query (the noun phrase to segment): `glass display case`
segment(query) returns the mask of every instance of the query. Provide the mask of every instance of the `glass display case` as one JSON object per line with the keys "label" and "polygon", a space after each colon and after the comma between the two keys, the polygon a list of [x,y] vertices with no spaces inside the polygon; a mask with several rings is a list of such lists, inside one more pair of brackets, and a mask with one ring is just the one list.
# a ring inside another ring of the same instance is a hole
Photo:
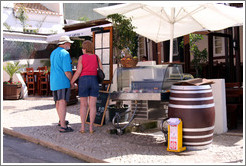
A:
{"label": "glass display case", "polygon": [[[165,65],[142,66],[141,66],[133,68],[118,68],[117,71],[117,90],[116,94],[111,97],[116,97],[116,98],[124,100],[129,100],[138,99],[142,100],[144,96],[149,95],[150,92],[152,96],[147,96],[151,101],[151,98],[157,96],[155,97],[161,96],[161,93],[165,93],[166,92],[170,89],[172,84],[181,80],[182,80],[183,71],[182,70],[182,66],[177,64],[167,64]],[[154,100],[161,100],[161,98],[158,99],[154,98]]]}
{"label": "glass display case", "polygon": [[119,92],[136,93],[159,93],[167,90],[170,89],[171,85],[176,82],[182,79],[182,66],[180,65],[156,65],[154,66],[142,66],[134,68],[118,68],[117,73],[117,80],[118,90]]}
{"label": "glass display case", "polygon": [[[173,83],[177,82],[183,79],[183,75],[182,66],[178,64],[167,64],[163,65],[141,66],[130,68],[117,68],[116,74],[113,76],[117,75],[117,91],[110,94],[110,98],[115,101],[119,100],[124,101],[131,101],[131,110],[137,109],[135,118],[144,119],[151,119],[160,117],[165,114],[164,107],[167,103],[169,98],[169,91]],[[150,111],[151,113],[155,112],[156,116],[151,118]]]}

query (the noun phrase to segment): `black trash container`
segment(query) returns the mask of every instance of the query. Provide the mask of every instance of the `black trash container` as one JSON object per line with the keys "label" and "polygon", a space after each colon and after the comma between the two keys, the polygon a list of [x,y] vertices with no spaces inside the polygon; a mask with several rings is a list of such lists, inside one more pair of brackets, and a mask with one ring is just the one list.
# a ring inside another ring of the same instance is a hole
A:
{"label": "black trash container", "polygon": [[[116,108],[116,106],[117,105],[113,104],[108,106],[109,116],[109,120],[112,122],[113,119],[116,113],[116,112],[121,113],[125,112],[128,108],[128,105],[126,104],[124,104],[122,108]],[[127,120],[127,115],[126,113],[124,121],[125,120]]]}

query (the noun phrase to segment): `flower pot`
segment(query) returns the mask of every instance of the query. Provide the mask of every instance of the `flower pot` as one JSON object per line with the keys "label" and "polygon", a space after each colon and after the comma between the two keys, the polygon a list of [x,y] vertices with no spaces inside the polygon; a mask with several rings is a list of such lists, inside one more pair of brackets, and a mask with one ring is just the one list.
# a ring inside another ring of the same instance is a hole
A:
{"label": "flower pot", "polygon": [[17,84],[3,84],[3,99],[16,99],[14,100],[20,99],[21,93],[21,89],[22,85],[21,84],[15,85]]}

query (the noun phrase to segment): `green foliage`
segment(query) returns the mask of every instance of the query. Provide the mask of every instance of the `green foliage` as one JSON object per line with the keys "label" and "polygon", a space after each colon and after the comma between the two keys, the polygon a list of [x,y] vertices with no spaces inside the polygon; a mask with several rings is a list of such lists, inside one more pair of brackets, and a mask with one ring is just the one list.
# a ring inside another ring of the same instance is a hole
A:
{"label": "green foliage", "polygon": [[50,65],[51,67],[50,60],[50,59],[46,60],[42,60],[40,62],[44,65],[42,66],[47,66],[47,71],[50,71]]}
{"label": "green foliage", "polygon": [[77,20],[80,21],[89,21],[89,18],[85,16],[81,17]]}
{"label": "green foliage", "polygon": [[49,33],[56,34],[59,32],[57,30],[48,30],[51,32]]}
{"label": "green foliage", "polygon": [[22,83],[20,81],[16,82],[16,81],[9,82],[11,81],[4,81],[3,84],[12,85],[20,85]]}
{"label": "green foliage", "polygon": [[[197,45],[195,44],[199,41],[203,39],[203,35],[197,34],[189,34],[189,41],[191,54],[192,54],[194,58],[191,62],[194,67],[196,71],[196,77],[200,77],[202,75],[200,74],[202,71],[202,66],[201,64],[207,61],[207,54],[208,56],[207,50],[206,48],[201,51],[199,50]],[[182,41],[180,45],[182,47],[184,47],[184,41]]]}
{"label": "green foliage", "polygon": [[20,69],[25,67],[25,65],[19,65],[19,62],[15,62],[14,64],[9,62],[8,61],[6,66],[3,66],[3,70],[7,72],[6,73],[10,76],[10,78],[9,82],[12,83],[13,77],[14,74],[16,73],[20,73],[19,69],[20,71]]}
{"label": "green foliage", "polygon": [[194,59],[190,62],[193,64],[196,71],[196,77],[200,77],[200,73],[202,72],[202,68],[201,63],[203,63],[207,61],[207,52],[206,48],[201,51],[199,50],[197,46],[194,46],[192,49],[193,55],[194,53]]}
{"label": "green foliage", "polygon": [[119,14],[113,14],[106,17],[111,20],[113,24],[113,45],[120,50],[121,50],[124,48],[129,48],[132,54],[132,56],[137,56],[138,42],[138,38],[137,34],[132,30],[135,28],[131,23],[131,19],[128,19],[124,16]]}
{"label": "green foliage", "polygon": [[18,9],[17,14],[17,19],[19,19],[23,27],[23,31],[25,27],[26,26],[26,22],[28,19],[28,17],[26,13],[26,8],[23,6],[22,6]]}
{"label": "green foliage", "polygon": [[24,28],[23,31],[24,32],[30,33],[34,33],[34,34],[39,32],[39,29],[31,29],[33,30]]}
{"label": "green foliage", "polygon": [[196,45],[196,41],[197,42],[203,39],[203,35],[197,34],[189,34],[190,45],[191,47]]}
{"label": "green foliage", "polygon": [[11,31],[9,30],[11,30],[11,26],[5,22],[5,23],[2,24],[7,28],[7,30]]}
{"label": "green foliage", "polygon": [[33,33],[38,33],[39,31],[39,29],[35,29],[34,28]]}

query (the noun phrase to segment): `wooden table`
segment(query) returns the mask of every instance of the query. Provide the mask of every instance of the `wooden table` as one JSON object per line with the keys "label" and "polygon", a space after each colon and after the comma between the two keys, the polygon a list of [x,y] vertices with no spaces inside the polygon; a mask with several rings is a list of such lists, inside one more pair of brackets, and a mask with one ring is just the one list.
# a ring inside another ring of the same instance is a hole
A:
{"label": "wooden table", "polygon": [[243,88],[241,87],[237,87],[235,88],[226,88],[226,97],[228,98],[243,97]]}

